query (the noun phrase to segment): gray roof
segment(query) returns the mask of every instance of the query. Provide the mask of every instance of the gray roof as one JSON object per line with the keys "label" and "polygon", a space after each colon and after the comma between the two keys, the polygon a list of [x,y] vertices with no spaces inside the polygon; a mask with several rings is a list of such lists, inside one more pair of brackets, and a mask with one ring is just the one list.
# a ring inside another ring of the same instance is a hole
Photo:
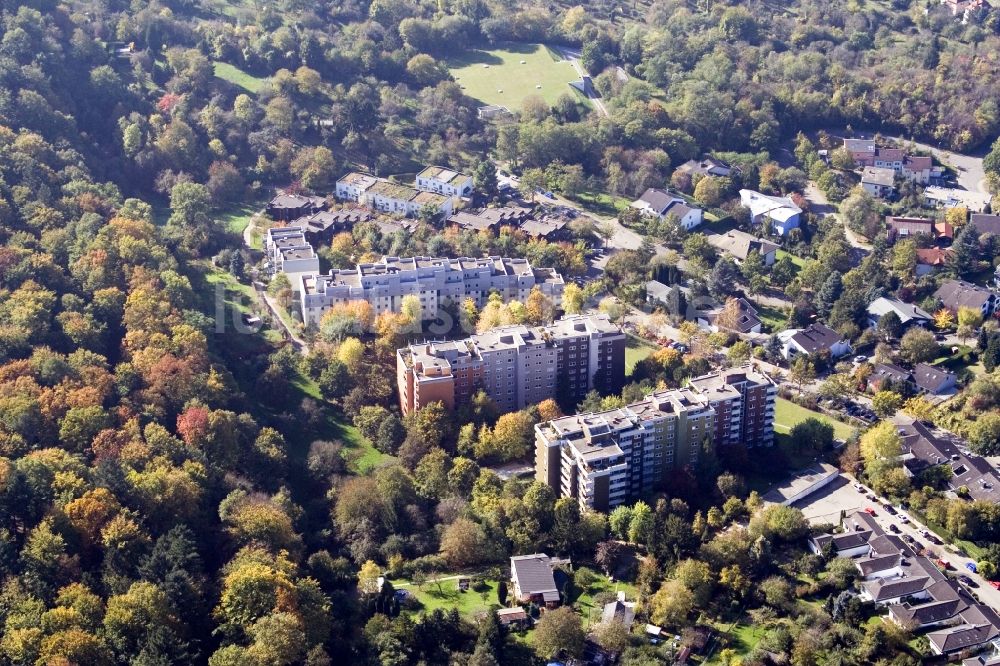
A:
{"label": "gray roof", "polygon": [[994,293],[983,287],[961,280],[948,280],[941,285],[934,294],[947,309],[957,311],[959,307],[970,307],[978,310],[988,301],[994,297]]}
{"label": "gray roof", "polygon": [[886,600],[916,594],[924,590],[930,582],[930,578],[923,576],[908,577],[899,578],[877,579],[863,584],[876,602],[882,602]]}
{"label": "gray roof", "polygon": [[605,605],[603,609],[601,621],[604,623],[619,622],[627,629],[631,626],[635,615],[635,604],[616,600]]}
{"label": "gray roof", "polygon": [[960,613],[961,624],[926,634],[931,643],[942,653],[951,653],[968,648],[978,647],[996,638],[1000,633],[1000,617],[990,607],[977,603],[970,606]]}
{"label": "gray roof", "polygon": [[882,167],[865,167],[861,179],[861,183],[868,183],[884,187],[892,187],[894,184],[895,172],[893,169]]}
{"label": "gray roof", "polygon": [[950,379],[954,379],[955,375],[948,370],[940,368],[924,363],[919,363],[914,366],[913,377],[913,382],[920,388],[926,391],[933,392],[937,390],[942,384]]}
{"label": "gray roof", "polygon": [[646,286],[647,296],[657,300],[664,301],[668,296],[672,288],[656,280],[651,280],[646,282]]}
{"label": "gray roof", "polygon": [[542,595],[545,601],[559,601],[559,594],[555,582],[550,558],[545,554],[533,554],[529,555],[510,557],[512,576],[517,582],[522,594],[529,595]]}
{"label": "gray roof", "polygon": [[739,230],[731,230],[723,234],[708,235],[707,239],[714,247],[725,252],[742,261],[746,259],[751,251],[756,250],[762,257],[777,250],[779,246],[774,243]]}
{"label": "gray roof", "polygon": [[664,190],[656,188],[649,188],[639,197],[638,201],[646,204],[659,214],[663,213],[677,197],[674,195]]}
{"label": "gray roof", "polygon": [[905,324],[911,321],[931,321],[931,315],[924,310],[913,304],[906,303],[895,298],[881,297],[871,302],[867,308],[867,312],[874,317],[879,317],[891,311],[896,313],[902,323]]}
{"label": "gray roof", "polygon": [[820,323],[813,323],[808,327],[797,332],[790,338],[795,342],[807,353],[815,353],[820,351],[829,350],[836,344],[844,340],[844,337],[832,329]]}
{"label": "gray roof", "polygon": [[981,213],[975,213],[971,215],[970,223],[976,227],[980,234],[987,234],[1000,235],[1000,215],[987,214]]}
{"label": "gray roof", "polygon": [[875,365],[871,374],[868,379],[869,384],[872,385],[876,382],[887,380],[895,382],[909,382],[913,379],[910,372],[894,364],[884,364],[880,363]]}

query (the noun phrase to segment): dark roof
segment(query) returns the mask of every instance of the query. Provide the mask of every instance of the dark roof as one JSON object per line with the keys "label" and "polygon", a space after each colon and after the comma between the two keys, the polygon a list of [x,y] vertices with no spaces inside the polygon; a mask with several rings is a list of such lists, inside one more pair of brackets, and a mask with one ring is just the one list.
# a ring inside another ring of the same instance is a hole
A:
{"label": "dark roof", "polygon": [[897,553],[891,553],[883,555],[879,555],[872,557],[858,559],[855,563],[863,575],[867,576],[877,572],[892,569],[900,565],[901,555]]}
{"label": "dark roof", "polygon": [[950,378],[954,378],[954,374],[947,370],[939,368],[923,363],[919,363],[914,366],[914,370],[912,375],[914,383],[920,388],[926,391],[933,392],[937,390],[944,382]]}
{"label": "dark roof", "polygon": [[907,576],[907,577],[888,579],[878,579],[866,582],[865,586],[876,602],[882,602],[886,600],[916,594],[924,590],[930,581],[929,577],[921,576]]}
{"label": "dark roof", "polygon": [[792,336],[792,340],[796,342],[806,353],[813,353],[825,350],[829,350],[836,344],[845,339],[839,333],[820,323],[814,323],[808,327],[797,332]]}
{"label": "dark roof", "polygon": [[294,194],[288,194],[282,193],[273,198],[269,203],[269,207],[276,209],[298,209],[307,207],[318,208],[325,206],[326,203],[324,198],[315,196],[311,197]]}
{"label": "dark roof", "polygon": [[921,625],[943,622],[953,617],[965,607],[965,602],[957,599],[940,601],[934,600],[924,603],[915,605],[905,603],[892,606],[892,613],[903,622],[913,621]]}
{"label": "dark roof", "polygon": [[894,382],[909,382],[913,379],[910,372],[900,367],[893,364],[884,364],[880,363],[875,365],[871,374],[868,379],[869,385],[886,380],[890,380]]}
{"label": "dark roof", "polygon": [[876,152],[877,158],[886,161],[902,161],[906,155],[905,150],[897,148],[878,148]]}
{"label": "dark roof", "polygon": [[948,280],[941,285],[934,294],[948,310],[957,311],[959,307],[969,307],[979,310],[989,300],[994,298],[994,294],[986,288],[967,282],[959,280]]}
{"label": "dark roof", "polygon": [[531,555],[517,556],[510,559],[511,564],[512,576],[517,582],[522,594],[527,595],[542,595],[545,601],[559,601],[559,594],[555,582],[550,558],[545,554],[533,554]]}
{"label": "dark roof", "polygon": [[639,201],[646,203],[652,209],[659,214],[663,213],[677,197],[664,190],[656,188],[649,188],[640,196]]}
{"label": "dark roof", "polygon": [[448,218],[448,223],[458,226],[464,229],[470,229],[478,231],[489,230],[500,223],[496,220],[490,219],[484,216],[460,211]]}
{"label": "dark roof", "polygon": [[943,653],[950,653],[969,648],[980,646],[1000,635],[1000,617],[990,607],[977,603],[971,605],[960,613],[961,624],[926,634],[929,640]]}
{"label": "dark roof", "polygon": [[858,531],[869,531],[877,535],[886,534],[874,517],[859,509],[846,515],[843,521],[843,526],[845,530]]}
{"label": "dark roof", "polygon": [[635,613],[635,604],[626,604],[619,600],[604,605],[601,621],[604,623],[619,622],[624,625],[626,629],[630,627],[634,619]]}
{"label": "dark roof", "polygon": [[687,215],[696,209],[693,208],[680,201],[675,201],[670,203],[663,212],[664,215],[671,216],[675,216],[678,220],[682,219]]}
{"label": "dark roof", "polygon": [[970,223],[976,227],[980,234],[987,234],[1000,235],[1000,215],[987,214],[981,213],[975,213],[971,215]]}

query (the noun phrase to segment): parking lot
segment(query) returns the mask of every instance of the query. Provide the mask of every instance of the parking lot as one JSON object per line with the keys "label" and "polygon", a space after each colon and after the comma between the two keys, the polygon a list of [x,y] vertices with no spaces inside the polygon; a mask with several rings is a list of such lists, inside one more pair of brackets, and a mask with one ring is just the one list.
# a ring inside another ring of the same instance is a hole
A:
{"label": "parking lot", "polygon": [[936,535],[930,534],[923,525],[914,520],[907,512],[894,507],[889,509],[885,508],[886,501],[874,497],[873,491],[863,487],[863,491],[856,490],[852,477],[841,474],[838,478],[817,492],[793,505],[801,510],[811,525],[839,524],[841,512],[871,509],[876,520],[887,534],[897,534],[915,550],[932,559],[939,559],[948,564],[947,576],[964,577],[972,583],[967,585],[973,595],[1000,612],[1000,590],[995,589],[983,578],[969,569],[968,564],[974,564],[974,560],[956,552],[954,548],[941,542]]}

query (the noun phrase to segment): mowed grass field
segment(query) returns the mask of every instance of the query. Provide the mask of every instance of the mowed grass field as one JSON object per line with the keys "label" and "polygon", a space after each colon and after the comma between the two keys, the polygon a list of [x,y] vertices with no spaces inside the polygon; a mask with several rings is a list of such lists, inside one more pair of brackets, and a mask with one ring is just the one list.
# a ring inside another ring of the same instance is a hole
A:
{"label": "mowed grass field", "polygon": [[248,92],[255,94],[261,90],[265,84],[266,80],[252,75],[228,63],[220,62],[214,62],[214,73],[216,77],[226,81],[242,88]]}
{"label": "mowed grass field", "polygon": [[804,408],[788,400],[781,398],[776,398],[774,426],[776,432],[784,434],[790,432],[795,425],[812,417],[828,423],[834,427],[834,437],[846,440],[853,434],[854,428],[825,414]]}
{"label": "mowed grass field", "polygon": [[503,105],[513,111],[520,109],[524,98],[537,94],[551,106],[561,95],[567,93],[586,104],[586,99],[567,84],[580,78],[571,63],[552,52],[542,44],[506,44],[502,48],[469,51],[446,61],[448,69],[467,95],[486,104]]}

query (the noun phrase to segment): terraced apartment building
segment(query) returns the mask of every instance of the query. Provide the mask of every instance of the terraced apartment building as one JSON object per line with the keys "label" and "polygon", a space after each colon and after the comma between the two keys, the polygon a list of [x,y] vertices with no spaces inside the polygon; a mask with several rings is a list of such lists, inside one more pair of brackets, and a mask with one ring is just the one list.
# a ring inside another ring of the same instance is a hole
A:
{"label": "terraced apartment building", "polygon": [[318,323],[324,313],[337,304],[360,300],[368,301],[376,314],[401,311],[403,297],[410,295],[419,296],[425,320],[436,318],[442,305],[471,298],[482,308],[490,294],[496,292],[505,300],[525,301],[533,288],[538,287],[555,307],[560,307],[565,284],[561,275],[552,268],[533,268],[526,259],[493,257],[456,259],[423,257],[402,258],[385,256],[380,262],[359,264],[355,269],[334,270],[327,274],[302,275],[299,286],[301,312],[305,325]]}
{"label": "terraced apartment building", "polygon": [[605,315],[576,315],[565,317],[548,326],[529,327],[522,325],[502,327],[458,341],[428,342],[410,345],[397,351],[397,381],[401,408],[404,415],[438,400],[450,409],[468,402],[479,389],[485,391],[502,412],[516,411],[558,395],[575,404],[590,390],[598,387],[603,392],[619,392],[624,382],[625,368],[625,334]]}
{"label": "terraced apartment building", "polygon": [[536,450],[535,470],[537,480],[547,484],[560,496],[576,498],[582,509],[608,511],[659,486],[671,470],[696,464],[703,444],[709,440],[721,445],[769,446],[773,441],[773,425],[776,385],[769,377],[752,366],[746,366],[692,379],[687,387],[655,392],[643,400],[614,410],[563,417],[535,426]]}
{"label": "terraced apartment building", "polygon": [[382,212],[413,217],[418,215],[425,206],[432,208],[445,219],[453,214],[455,198],[471,195],[473,188],[473,182],[470,176],[442,167],[428,166],[417,175],[412,186],[394,182],[368,174],[356,172],[348,173],[337,181],[335,188],[336,197],[342,201],[352,201]]}

